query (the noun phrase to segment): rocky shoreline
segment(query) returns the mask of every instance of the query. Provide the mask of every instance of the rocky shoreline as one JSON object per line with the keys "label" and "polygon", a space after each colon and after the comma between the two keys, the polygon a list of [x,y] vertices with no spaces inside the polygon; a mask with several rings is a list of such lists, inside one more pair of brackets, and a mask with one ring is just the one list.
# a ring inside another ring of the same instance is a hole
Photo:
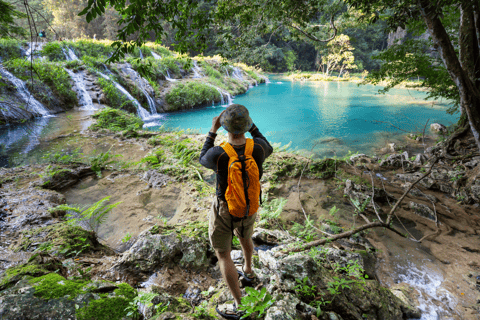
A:
{"label": "rocky shoreline", "polygon": [[[178,154],[179,144],[198,152],[205,137],[183,133],[161,133],[137,131],[135,135],[100,130],[74,134],[57,139],[74,149],[76,141],[110,145],[112,154],[135,150],[135,165],[104,164],[99,170],[90,163],[71,161],[63,163],[55,162],[0,170],[0,316],[6,319],[175,319],[216,319],[215,305],[232,299],[222,281],[215,257],[207,240],[206,214],[210,208],[213,174],[191,162],[185,165],[185,157]],[[467,137],[455,144],[454,152],[464,152],[453,160],[445,157],[442,143],[429,148],[422,154],[414,155],[404,151],[381,158],[358,155],[343,159],[309,160],[298,155],[277,151],[265,165],[265,179],[261,184],[269,199],[255,231],[254,269],[259,277],[258,292],[264,287],[275,303],[261,314],[266,319],[410,319],[421,317],[421,294],[411,284],[401,283],[385,288],[376,279],[382,278],[382,263],[388,262],[388,249],[382,249],[382,235],[367,232],[297,253],[278,255],[283,249],[301,245],[325,235],[307,227],[302,210],[325,232],[332,234],[340,232],[362,215],[369,219],[382,218],[409,185],[425,171],[434,157],[440,158],[429,176],[419,182],[419,187],[411,191],[396,212],[409,231],[414,234],[446,270],[445,283],[458,277],[463,280],[448,288],[450,294],[458,298],[448,311],[452,319],[475,319],[480,309],[480,265],[475,258],[480,250],[480,215],[480,159]],[[66,211],[51,209],[77,198],[90,204],[111,195],[110,203],[121,201],[96,233],[68,223]],[[271,215],[276,207],[273,199],[286,199],[277,218]],[[236,263],[242,263],[241,251],[231,252]],[[350,198],[364,206],[360,212],[355,206]],[[340,210],[337,218],[330,208],[335,205]],[[142,315],[126,314],[137,307]],[[402,226],[395,221],[395,226],[403,233]]]}

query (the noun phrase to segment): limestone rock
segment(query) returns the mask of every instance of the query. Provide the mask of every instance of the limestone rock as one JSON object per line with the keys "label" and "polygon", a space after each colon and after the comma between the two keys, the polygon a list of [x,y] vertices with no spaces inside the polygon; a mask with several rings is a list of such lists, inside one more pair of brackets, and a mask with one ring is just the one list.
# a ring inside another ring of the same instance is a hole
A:
{"label": "limestone rock", "polygon": [[413,165],[412,164],[409,160],[408,156],[408,152],[405,152],[401,154],[394,154],[390,155],[387,159],[381,161],[380,166],[380,167],[407,168],[411,167]]}
{"label": "limestone rock", "polygon": [[40,185],[42,188],[47,189],[59,191],[69,187],[75,184],[85,177],[94,174],[90,167],[81,167],[76,169],[63,169],[59,170],[52,175],[44,178]]}
{"label": "limestone rock", "polygon": [[430,130],[434,132],[439,132],[441,133],[446,132],[446,127],[443,125],[439,123],[432,123],[430,126]]}
{"label": "limestone rock", "polygon": [[171,181],[171,178],[167,175],[158,172],[158,171],[154,170],[150,170],[146,172],[142,178],[142,180],[147,182],[149,187],[159,189],[166,186],[169,181]]}
{"label": "limestone rock", "polygon": [[428,158],[423,154],[417,154],[413,162],[415,165],[420,166],[427,162],[428,160]]}
{"label": "limestone rock", "polygon": [[293,242],[298,240],[297,238],[293,237],[287,232],[280,230],[271,230],[260,228],[255,228],[252,238],[255,242],[262,243],[273,245],[283,243]]}
{"label": "limestone rock", "polygon": [[424,217],[433,221],[435,221],[436,217],[435,216],[435,212],[431,209],[427,205],[416,203],[412,201],[412,202],[409,203],[409,207],[414,210],[415,214]]}
{"label": "limestone rock", "polygon": [[208,248],[207,239],[200,241],[196,238],[192,238],[185,236],[179,236],[175,231],[168,234],[152,234],[150,229],[141,233],[135,243],[129,250],[125,252],[120,260],[115,267],[116,270],[124,270],[136,273],[140,272],[149,273],[156,268],[166,265],[172,265],[177,264],[184,268],[200,269],[208,266],[207,252]]}
{"label": "limestone rock", "polygon": [[273,306],[268,309],[266,315],[265,320],[292,320],[297,319],[297,312],[296,308],[300,301],[297,297],[289,293],[285,293],[287,294],[282,295],[282,298],[276,301]]}

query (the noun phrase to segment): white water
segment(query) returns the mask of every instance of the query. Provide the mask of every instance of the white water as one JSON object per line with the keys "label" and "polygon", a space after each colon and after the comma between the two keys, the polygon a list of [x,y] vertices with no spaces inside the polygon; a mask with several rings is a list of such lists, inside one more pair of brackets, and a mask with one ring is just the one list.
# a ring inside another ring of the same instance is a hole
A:
{"label": "white water", "polygon": [[161,56],[156,53],[152,51],[151,52],[152,55],[155,59],[160,60],[163,58]]}
{"label": "white water", "polygon": [[399,282],[403,282],[408,284],[415,288],[420,294],[418,298],[419,308],[422,312],[421,320],[441,320],[454,319],[449,316],[457,304],[456,299],[446,290],[441,286],[444,280],[442,275],[440,273],[428,268],[425,265],[419,266],[407,261],[407,265],[397,265],[396,270]]}
{"label": "white water", "polygon": [[233,104],[233,99],[231,95],[227,92],[225,92],[225,93],[227,97],[227,104],[224,106],[226,107],[232,104]]}
{"label": "white water", "polygon": [[172,79],[169,72],[168,68],[166,68],[166,71],[167,75],[165,77],[167,81],[175,82],[176,80],[177,79]]}
{"label": "white water", "polygon": [[30,59],[32,55],[34,56],[36,52],[41,51],[44,44],[45,43],[39,42],[30,42],[29,44],[29,48],[27,49],[26,54],[27,59]]}
{"label": "white water", "polygon": [[78,73],[77,74],[73,72],[73,71],[66,68],[65,69],[70,76],[74,82],[77,89],[77,93],[79,101],[80,108],[87,110],[96,110],[91,97],[89,93],[87,92],[84,80],[83,75]]}
{"label": "white water", "polygon": [[144,83],[145,80],[134,70],[132,68],[128,68],[135,76],[135,81],[147,99],[149,106],[151,115],[157,115],[157,112],[155,102],[153,98],[149,95],[145,88]]}
{"label": "white water", "polygon": [[78,60],[78,58],[74,52],[71,48],[68,48],[67,52],[69,57],[71,61],[76,60]]}
{"label": "white water", "polygon": [[243,78],[242,70],[240,68],[236,67],[234,67],[233,70],[232,77],[237,79],[241,81],[244,81],[244,76]]}
{"label": "white water", "polygon": [[198,65],[196,60],[193,60],[193,63],[194,67],[192,69],[194,73],[193,78],[202,78],[202,77],[201,73],[200,75],[201,69]]}
{"label": "white water", "polygon": [[0,74],[5,77],[9,81],[16,87],[17,91],[30,108],[29,107],[28,111],[44,116],[49,116],[50,114],[48,110],[38,101],[32,96],[26,87],[25,83],[19,79],[14,76],[9,72],[2,67],[0,67]]}
{"label": "white water", "polygon": [[147,110],[145,110],[137,100],[124,88],[119,84],[111,79],[106,75],[100,72],[98,72],[99,75],[106,79],[110,80],[114,84],[116,88],[122,92],[128,99],[134,103],[137,109],[137,113],[140,118],[145,121],[147,120],[147,121],[151,118],[150,115]]}
{"label": "white water", "polygon": [[145,58],[143,56],[143,54],[140,48],[139,49],[139,55],[141,59]]}

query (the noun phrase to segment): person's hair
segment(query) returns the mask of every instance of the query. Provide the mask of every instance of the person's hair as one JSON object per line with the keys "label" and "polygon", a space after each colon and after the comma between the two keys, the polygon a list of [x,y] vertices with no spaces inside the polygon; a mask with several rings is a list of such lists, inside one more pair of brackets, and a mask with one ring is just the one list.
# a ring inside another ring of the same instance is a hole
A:
{"label": "person's hair", "polygon": [[235,134],[231,133],[232,137],[235,139],[241,138],[244,134],[245,133],[239,134]]}

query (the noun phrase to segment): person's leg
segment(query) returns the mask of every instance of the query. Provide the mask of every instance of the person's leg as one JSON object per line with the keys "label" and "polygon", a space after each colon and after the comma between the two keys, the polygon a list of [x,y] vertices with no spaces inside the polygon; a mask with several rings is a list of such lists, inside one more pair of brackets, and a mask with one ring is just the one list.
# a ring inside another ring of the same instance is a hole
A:
{"label": "person's leg", "polygon": [[252,258],[254,246],[251,238],[243,238],[239,237],[239,240],[241,245],[245,260],[244,269],[243,271],[248,274],[252,273]]}
{"label": "person's leg", "polygon": [[216,253],[221,273],[229,289],[233,296],[237,306],[239,306],[241,302],[241,293],[238,281],[238,275],[237,270],[231,258],[230,251],[220,252],[216,251]]}

